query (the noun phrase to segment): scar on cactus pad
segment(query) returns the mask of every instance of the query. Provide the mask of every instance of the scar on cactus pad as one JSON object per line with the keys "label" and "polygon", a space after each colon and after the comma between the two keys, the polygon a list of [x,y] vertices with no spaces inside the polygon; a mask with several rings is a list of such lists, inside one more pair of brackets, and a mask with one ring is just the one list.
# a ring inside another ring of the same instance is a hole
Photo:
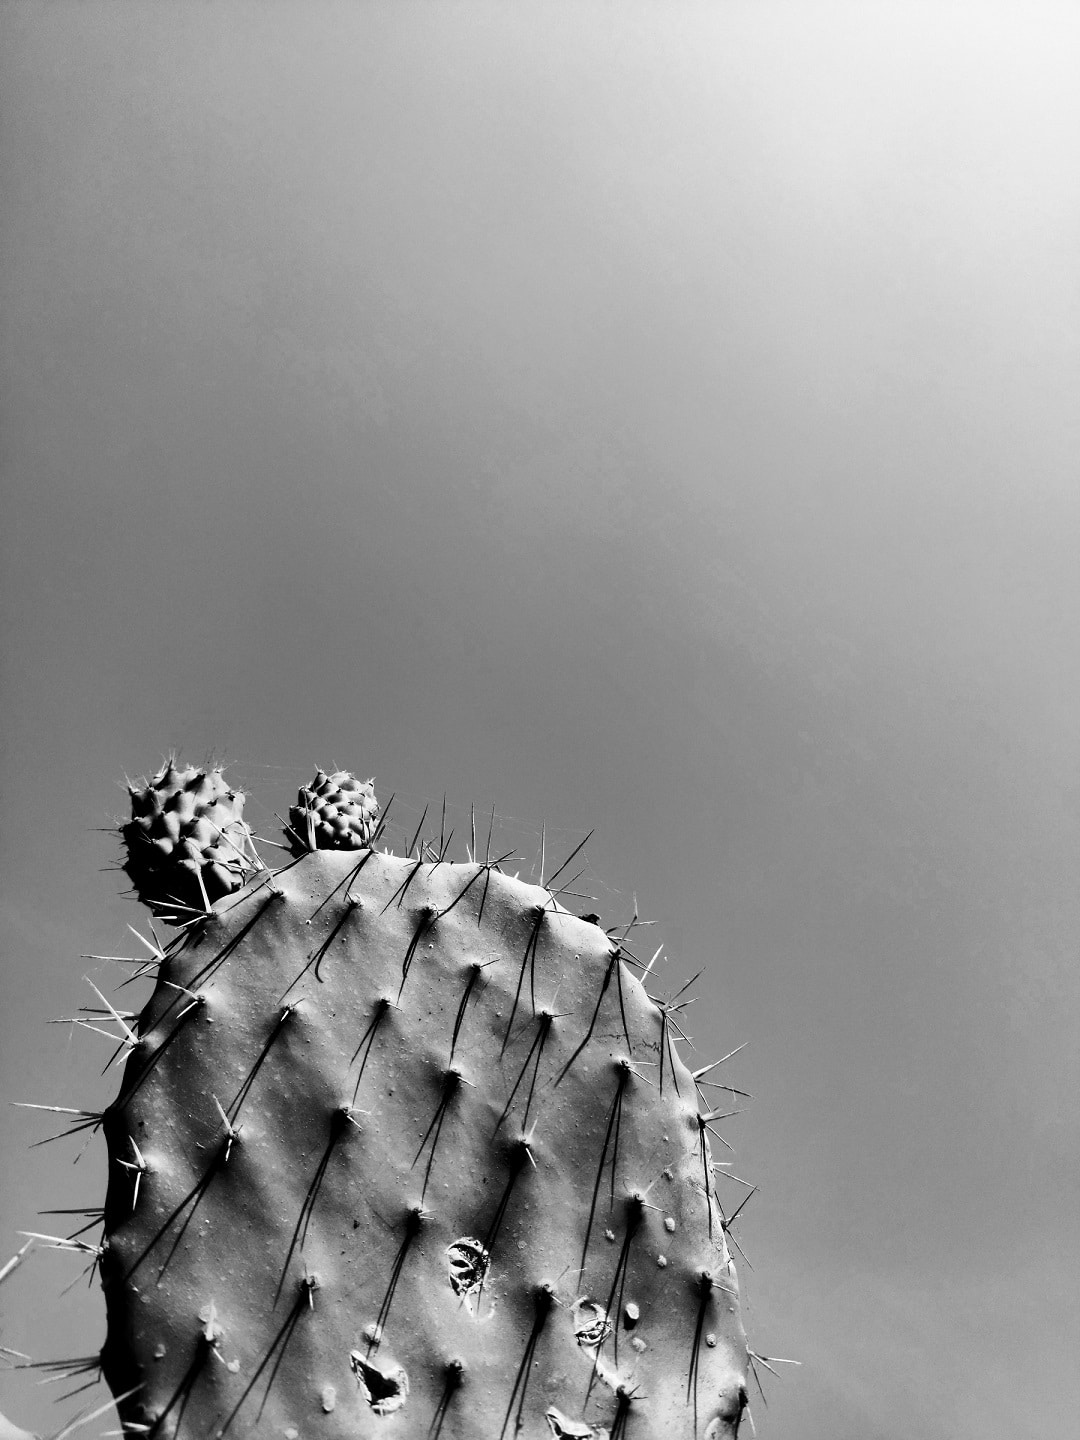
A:
{"label": "scar on cactus pad", "polygon": [[451,861],[444,823],[438,845],[416,833],[403,856],[379,847],[385,822],[370,782],[320,770],[287,813],[284,864],[269,868],[243,818],[244,796],[218,770],[168,765],[132,793],[124,865],[140,898],[176,932],[156,955],[156,989],[129,1031],[121,1093],[100,1117],[110,1160],[100,1265],[109,1321],[100,1363],[118,1401],[125,1434],[162,1437],[324,1437],[328,1440],[549,1440],[722,1440],[739,1435],[752,1363],[739,1314],[739,1287],[710,1142],[719,1113],[699,1108],[699,1084],[676,1050],[680,1004],[649,996],[649,972],[619,932],[567,911],[553,887],[570,861],[539,885],[510,876],[490,854]]}

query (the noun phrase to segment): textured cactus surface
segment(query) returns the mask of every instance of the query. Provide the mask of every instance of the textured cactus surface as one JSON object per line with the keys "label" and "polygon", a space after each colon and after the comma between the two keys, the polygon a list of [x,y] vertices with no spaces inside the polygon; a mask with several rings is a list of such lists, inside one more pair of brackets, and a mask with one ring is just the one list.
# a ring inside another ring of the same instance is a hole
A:
{"label": "textured cactus surface", "polygon": [[360,849],[371,841],[379,813],[372,780],[361,782],[345,770],[328,774],[319,768],[310,787],[299,789],[297,804],[289,810],[289,830],[294,854],[317,849]]}
{"label": "textured cactus surface", "polygon": [[198,770],[193,767],[178,768],[172,759],[144,786],[128,785],[133,817],[122,829],[126,850],[125,868],[140,898],[162,915],[175,912],[176,919],[199,913],[215,900],[239,890],[254,868],[248,827],[242,818],[244,795],[228,786],[220,769]]}
{"label": "textured cactus surface", "polygon": [[[648,995],[623,944],[591,919],[569,914],[550,890],[509,877],[494,863],[450,863],[429,849],[402,858],[374,848],[322,848],[320,824],[289,818],[310,847],[273,874],[265,869],[181,928],[161,956],[155,991],[131,1036],[121,1093],[103,1118],[111,1158],[101,1268],[109,1312],[104,1371],[120,1402],[126,1433],[167,1437],[250,1436],[470,1440],[569,1436],[579,1440],[720,1440],[737,1435],[746,1397],[747,1354],[725,1221],[714,1193],[710,1145],[694,1079],[673,1047],[671,1014]],[[333,774],[300,795],[308,813],[333,792],[359,798],[370,842],[375,796]],[[134,792],[138,818],[170,813],[170,805]],[[158,872],[156,897],[176,888]]]}

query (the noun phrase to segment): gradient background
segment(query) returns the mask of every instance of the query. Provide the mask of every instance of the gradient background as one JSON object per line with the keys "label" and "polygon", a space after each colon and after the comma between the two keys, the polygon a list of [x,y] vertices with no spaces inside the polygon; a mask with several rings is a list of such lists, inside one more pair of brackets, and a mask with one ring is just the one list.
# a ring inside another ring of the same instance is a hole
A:
{"label": "gradient background", "polygon": [[[701,1062],[748,1041],[729,1072],[756,1100],[726,1131],[758,1192],[739,1221],[749,1331],[756,1350],[802,1360],[752,1405],[767,1440],[1012,1440],[1069,1434],[1080,1406],[1077,1309],[1080,590],[1080,15],[1075,6],[850,3],[127,4],[4,4],[0,70],[4,635],[2,1100],[104,1104],[117,1088],[104,1040],[47,1023],[124,975],[79,953],[133,951],[114,838],[98,830],[124,811],[123,776],[152,770],[168,746],[229,761],[264,835],[318,761],[375,773],[403,828],[445,793],[454,820],[495,803],[501,832],[534,867],[543,821],[556,859],[597,826],[586,855],[606,923],[643,911],[667,945],[670,990],[705,965],[690,1016]],[[103,1337],[102,1305],[67,1257],[39,1252],[1,1289],[0,1343],[40,1357],[93,1353]],[[2,1260],[43,1208],[101,1200],[103,1144],[28,1146],[53,1127],[3,1107]],[[0,1409],[54,1430],[82,1401],[53,1407],[26,1375],[0,1371]]]}

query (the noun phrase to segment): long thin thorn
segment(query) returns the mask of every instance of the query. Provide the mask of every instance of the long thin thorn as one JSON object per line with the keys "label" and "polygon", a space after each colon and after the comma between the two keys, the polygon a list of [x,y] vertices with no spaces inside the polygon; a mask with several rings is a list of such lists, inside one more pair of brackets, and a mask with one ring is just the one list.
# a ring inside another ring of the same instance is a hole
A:
{"label": "long thin thorn", "polygon": [[380,912],[382,914],[397,900],[399,908],[403,900],[405,893],[424,863],[423,856],[421,855],[402,883],[392,894]]}
{"label": "long thin thorn", "polygon": [[612,1184],[613,1188],[617,1156],[618,1131],[623,1095],[630,1071],[628,1066],[621,1066],[615,1095],[610,1112],[593,1190],[590,1209],[582,1252],[580,1269],[584,1271],[589,1241],[597,1203],[608,1146],[614,1127],[616,1134],[615,1151],[612,1158]]}
{"label": "long thin thorn", "polygon": [[382,814],[377,826],[371,837],[369,844],[369,848],[373,850],[382,836],[391,808],[396,797],[396,792],[393,792],[383,808]]}
{"label": "long thin thorn", "polygon": [[60,1430],[50,1437],[50,1440],[65,1440],[77,1430],[99,1418],[143,1388],[142,1382],[85,1414],[77,1416]]}
{"label": "long thin thorn", "polygon": [[427,815],[429,806],[426,804],[415,833],[406,851],[406,856],[411,855],[418,839],[425,820]]}
{"label": "long thin thorn", "polygon": [[759,1188],[756,1184],[743,1199],[732,1213],[727,1219],[724,1224],[725,1229],[729,1228],[734,1222],[741,1210]]}
{"label": "long thin thorn", "polygon": [[585,845],[595,832],[594,827],[574,849],[566,859],[553,873],[547,881],[549,889],[551,884],[568,866]]}
{"label": "long thin thorn", "polygon": [[673,1002],[697,981],[704,972],[704,967],[698,971],[686,982],[671,998],[667,1003],[670,1006]]}
{"label": "long thin thorn", "polygon": [[729,1059],[743,1050],[749,1042],[745,1042],[733,1050],[719,1059],[693,1072],[693,1078],[696,1082]]}
{"label": "long thin thorn", "polygon": [[165,958],[165,953],[160,944],[149,941],[137,930],[132,925],[128,924],[127,927],[136,937],[154,955],[156,959],[161,960]]}

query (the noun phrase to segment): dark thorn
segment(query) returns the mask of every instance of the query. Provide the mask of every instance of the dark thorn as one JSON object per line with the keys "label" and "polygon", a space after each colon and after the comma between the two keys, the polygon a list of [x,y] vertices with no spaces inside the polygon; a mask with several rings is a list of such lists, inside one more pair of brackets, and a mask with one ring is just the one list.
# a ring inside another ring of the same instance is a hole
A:
{"label": "dark thorn", "polygon": [[621,976],[622,968],[620,953],[616,952],[612,960],[615,970],[620,1011],[627,1045],[627,1052],[632,1058],[632,1045],[629,1033],[625,1010],[623,989]]}
{"label": "dark thorn", "polygon": [[[644,1213],[642,1196],[635,1194],[629,1197],[627,1204],[627,1228],[614,1274],[606,1308],[608,1318],[615,1317],[612,1321],[614,1364],[618,1365],[618,1340],[628,1257],[632,1243],[640,1226]],[[597,1346],[597,1360],[601,1347]]]}
{"label": "dark thorn", "polygon": [[[420,1207],[414,1207],[407,1212],[406,1219],[405,1234],[394,1261],[389,1283],[379,1310],[372,1335],[377,1336],[381,1334],[387,1320],[401,1272],[410,1247],[421,1229],[424,1213]],[[375,1339],[368,1339],[366,1352],[370,1355]]]}
{"label": "dark thorn", "polygon": [[554,1303],[554,1293],[549,1285],[541,1285],[534,1291],[534,1320],[512,1389],[509,1403],[500,1434],[500,1440],[505,1436],[514,1409],[515,1399],[519,1399],[512,1433],[517,1434],[523,1427],[523,1413],[529,1376],[536,1348]]}
{"label": "dark thorn", "polygon": [[495,806],[493,802],[487,837],[485,856],[485,864],[490,865],[490,853],[491,843],[495,813]]}
{"label": "dark thorn", "polygon": [[493,1134],[497,1132],[509,1113],[515,1096],[535,1050],[536,1060],[524,1115],[521,1124],[522,1131],[526,1127],[534,1089],[544,1044],[548,1035],[553,1016],[550,1012],[541,1013],[539,1027],[505,1106],[497,1121]]}
{"label": "dark thorn", "polygon": [[[597,1203],[608,1146],[613,1129],[617,1129],[617,1118],[621,1111],[622,1098],[628,1078],[631,1072],[628,1064],[624,1062],[619,1068],[619,1075],[615,1096],[612,1103],[593,1190],[588,1221],[582,1253],[580,1271],[584,1274],[588,1246]],[[612,1166],[612,1187],[614,1182],[616,1156],[613,1153]]]}
{"label": "dark thorn", "polygon": [[291,1336],[310,1298],[310,1290],[303,1284],[296,1300],[240,1398],[220,1429],[215,1432],[217,1440],[223,1437],[280,1344],[280,1352],[271,1372],[270,1379],[256,1418],[260,1418]]}
{"label": "dark thorn", "polygon": [[569,887],[578,881],[585,872],[588,867],[586,867],[577,872],[566,882],[556,890],[550,891],[551,897],[554,900],[564,894],[569,894],[575,898],[590,899],[594,899],[594,896],[572,891]]}
{"label": "dark thorn", "polygon": [[455,1094],[459,1091],[463,1079],[459,1071],[449,1068],[443,1076],[440,1099],[434,1115],[422,1140],[410,1168],[414,1168],[433,1130],[434,1136],[428,1161],[425,1171],[421,1195],[422,1205],[448,1105]]}
{"label": "dark thorn", "polygon": [[35,1212],[39,1215],[86,1215],[95,1217],[94,1224],[104,1216],[104,1206],[89,1206],[87,1207],[77,1207],[58,1209],[46,1209]]}
{"label": "dark thorn", "polygon": [[430,907],[425,906],[419,913],[418,921],[403,961],[401,983],[397,997],[400,1001],[410,968],[421,939],[431,928],[437,918],[437,912]]}
{"label": "dark thorn", "polygon": [[705,1136],[706,1126],[703,1119],[700,1115],[696,1117],[699,1130],[699,1149],[702,1162],[705,1185],[704,1192],[707,1204],[708,1222],[708,1233],[711,1241],[712,1235],[712,1213],[711,1178],[706,1147],[707,1143]]}
{"label": "dark thorn", "polygon": [[629,1423],[630,1408],[634,1398],[634,1393],[626,1389],[623,1385],[618,1385],[616,1392],[616,1410],[609,1436],[609,1440],[625,1440]]}
{"label": "dark thorn", "polygon": [[314,968],[315,978],[322,983],[320,972],[321,963],[334,939],[343,927],[356,907],[349,905],[344,911],[320,945],[312,952],[304,966],[287,988],[278,998],[278,1004],[283,1003],[286,997],[300,982],[309,969]]}
{"label": "dark thorn", "polygon": [[[26,1360],[16,1364],[13,1368],[22,1369],[36,1369],[52,1372],[50,1378],[64,1380],[77,1376],[91,1374],[93,1377],[89,1383],[96,1384],[101,1377],[101,1354],[41,1361]],[[48,1379],[40,1383],[51,1383]]]}
{"label": "dark thorn", "polygon": [[209,978],[239,946],[255,927],[266,911],[274,904],[278,897],[271,893],[260,905],[250,919],[189,982],[189,988],[197,989],[200,983]]}
{"label": "dark thorn", "polygon": [[756,1384],[764,1406],[768,1409],[768,1404],[757,1370],[755,1362],[756,1358],[753,1354],[748,1352],[748,1357],[751,1373]]}
{"label": "dark thorn", "polygon": [[536,1013],[535,1000],[535,959],[539,935],[545,912],[544,906],[537,906],[532,929],[523,956],[512,1008],[500,1052],[500,1057],[505,1053],[519,1000],[526,969],[530,965],[530,991],[533,1015]]}
{"label": "dark thorn", "polygon": [[687,1402],[693,1394],[694,1431],[696,1435],[698,1426],[698,1402],[697,1398],[700,1351],[700,1342],[709,1300],[713,1286],[712,1274],[704,1269],[699,1274],[700,1301],[697,1316],[688,1377]]}
{"label": "dark thorn", "polygon": [[675,1053],[673,1049],[673,1043],[668,1029],[669,1019],[669,1010],[665,1007],[662,1011],[662,1026],[660,1068],[661,1088],[662,1094],[664,1057],[666,1052],[677,1095],[681,1096],[681,1091],[675,1066]]}
{"label": "dark thorn", "polygon": [[478,913],[478,929],[482,921],[485,906],[490,882],[491,870],[490,863],[486,863],[484,869],[485,881]]}
{"label": "dark thorn", "polygon": [[298,1243],[303,1247],[316,1201],[335,1147],[345,1132],[348,1122],[347,1114],[342,1108],[334,1111],[330,1121],[330,1133],[328,1141],[313,1178],[307,1190],[290,1242],[274,1299],[275,1309],[282,1292],[291,1260]]}
{"label": "dark thorn", "polygon": [[756,1184],[743,1199],[729,1217],[724,1220],[723,1228],[727,1231],[733,1223],[742,1209],[759,1187]]}
{"label": "dark thorn", "polygon": [[571,862],[592,836],[596,832],[593,828],[586,836],[574,849],[567,858],[549,878],[548,883],[549,889],[551,884],[557,877]]}
{"label": "dark thorn", "polygon": [[[68,1235],[66,1239],[75,1239],[89,1230],[104,1222],[104,1212],[102,1208],[97,1215]],[[81,1211],[40,1211],[39,1214],[88,1213]]]}
{"label": "dark thorn", "polygon": [[161,1043],[146,1058],[138,1074],[130,1086],[124,1089],[113,1103],[116,1108],[127,1103],[146,1079],[163,1055],[168,1046],[175,1040],[184,1024],[188,1014],[196,1014],[203,1002],[200,996],[199,1004],[187,1006],[178,1018],[177,1023]]}
{"label": "dark thorn", "polygon": [[[480,865],[475,873],[466,883],[460,892],[445,908],[438,912],[435,918],[440,919],[455,907],[481,875],[489,876],[491,867]],[[512,852],[508,853],[500,859],[507,859]]]}
{"label": "dark thorn", "polygon": [[374,852],[375,847],[382,836],[383,831],[386,826],[391,807],[396,796],[396,792],[393,792],[383,809],[382,814],[376,829],[373,833],[369,845],[370,852]]}
{"label": "dark thorn", "polygon": [[510,1162],[510,1175],[491,1224],[482,1242],[482,1249],[490,1255],[503,1220],[517,1179],[529,1159],[527,1143],[523,1140],[517,1144]]}
{"label": "dark thorn", "polygon": [[105,1112],[93,1112],[78,1110],[68,1107],[48,1106],[25,1102],[10,1102],[17,1108],[28,1108],[44,1110],[55,1113],[70,1113],[76,1116],[75,1120],[69,1121],[67,1129],[33,1143],[29,1148],[35,1148],[87,1129],[94,1132],[101,1127],[105,1117]]}
{"label": "dark thorn", "polygon": [[455,898],[445,907],[441,910],[437,912],[436,919],[440,919],[451,911],[460,901],[483,872],[483,867],[479,867],[474,875],[468,880]]}
{"label": "dark thorn", "polygon": [[574,1062],[585,1048],[592,1036],[604,996],[610,984],[614,966],[618,963],[618,949],[611,951],[608,965],[605,972],[597,1002],[587,1031],[582,1041],[561,1070],[555,1081],[556,1087],[560,1084]]}
{"label": "dark thorn", "polygon": [[412,840],[406,851],[406,856],[411,855],[421,831],[428,811],[429,806],[425,805],[423,813]]}
{"label": "dark thorn", "polygon": [[197,1337],[195,1354],[192,1361],[166,1406],[157,1417],[148,1433],[152,1436],[157,1433],[171,1411],[179,1400],[180,1404],[175,1425],[171,1432],[172,1440],[179,1436],[185,1410],[195,1383],[205,1363],[211,1348],[211,1343],[201,1331]]}
{"label": "dark thorn", "polygon": [[452,1037],[449,1060],[452,1061],[469,998],[476,982],[482,972],[483,966],[477,963],[470,967],[470,975],[457,1011]]}
{"label": "dark thorn", "polygon": [[380,997],[375,1006],[375,1012],[351,1059],[350,1064],[354,1062],[366,1042],[368,1047],[360,1066],[353,1097],[353,1103],[355,1103],[365,1067],[368,1060],[378,1027],[385,1016],[392,1007],[392,1002],[384,997]]}
{"label": "dark thorn", "polygon": [[180,1228],[158,1272],[156,1282],[160,1282],[188,1227],[207,1189],[224,1162],[224,1144],[214,1154],[206,1170],[193,1187],[166,1218],[145,1247],[125,1273],[124,1280],[128,1282],[170,1228],[190,1204],[191,1208]]}
{"label": "dark thorn", "polygon": [[406,878],[382,908],[380,914],[384,913],[397,899],[399,907],[408,887],[419,871],[424,862],[422,855],[417,861],[415,865]]}
{"label": "dark thorn", "polygon": [[443,1390],[428,1432],[427,1440],[437,1440],[441,1433],[448,1407],[453,1397],[464,1383],[465,1365],[459,1358],[448,1362],[445,1368],[445,1378]]}
{"label": "dark thorn", "polygon": [[233,1100],[226,1109],[226,1114],[230,1122],[235,1122],[240,1109],[253,1084],[255,1079],[273,1044],[282,1032],[285,1023],[293,1012],[294,1006],[287,1005],[282,1008],[262,1049]]}
{"label": "dark thorn", "polygon": [[676,999],[697,981],[704,972],[704,966],[674,994],[667,1003],[671,1007]]}
{"label": "dark thorn", "polygon": [[312,921],[333,899],[342,889],[348,890],[351,886],[373,854],[373,847],[364,850],[361,858],[356,865],[324,898],[308,918],[308,922]]}

